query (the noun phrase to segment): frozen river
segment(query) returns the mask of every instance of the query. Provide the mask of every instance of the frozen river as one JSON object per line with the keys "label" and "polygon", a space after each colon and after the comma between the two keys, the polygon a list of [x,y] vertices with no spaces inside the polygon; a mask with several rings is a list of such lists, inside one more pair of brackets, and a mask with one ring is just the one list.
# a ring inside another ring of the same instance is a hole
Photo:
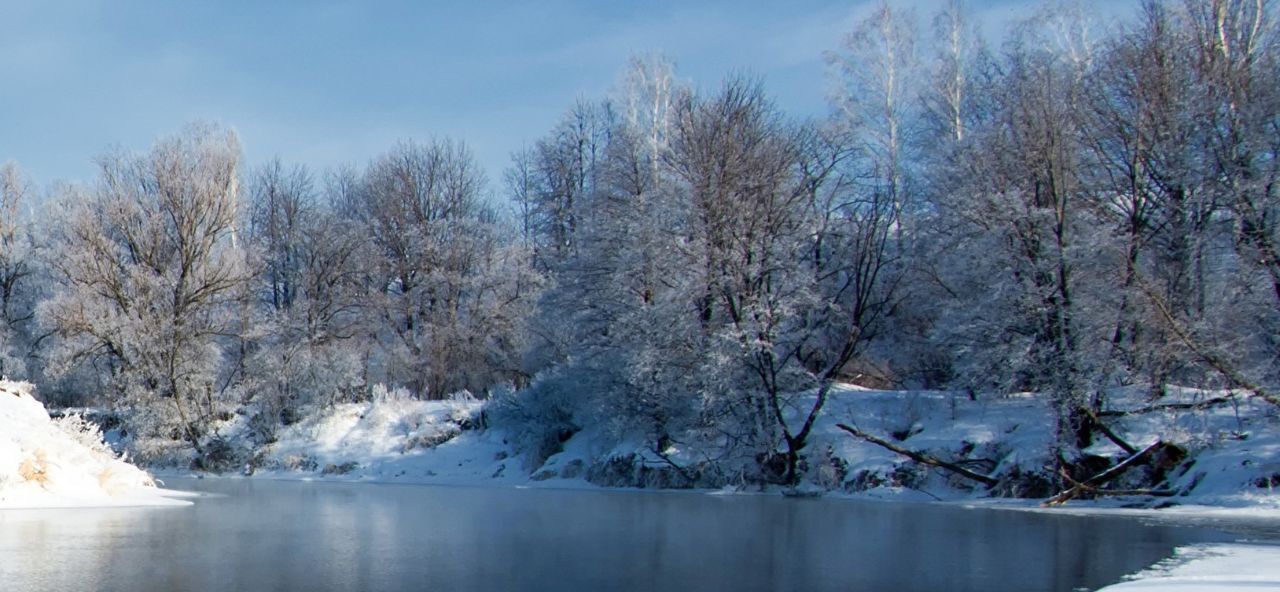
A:
{"label": "frozen river", "polygon": [[335,590],[514,591],[640,590],[951,591],[978,590],[1063,591],[1104,586],[1169,555],[1176,545],[1232,538],[1210,530],[1149,524],[1130,518],[1069,516],[920,504],[784,499],[779,497],[571,490],[441,487],[231,479],[169,480],[169,487],[207,493],[190,508],[0,511],[0,589],[16,591],[94,590],[139,592],[192,590],[315,591]]}

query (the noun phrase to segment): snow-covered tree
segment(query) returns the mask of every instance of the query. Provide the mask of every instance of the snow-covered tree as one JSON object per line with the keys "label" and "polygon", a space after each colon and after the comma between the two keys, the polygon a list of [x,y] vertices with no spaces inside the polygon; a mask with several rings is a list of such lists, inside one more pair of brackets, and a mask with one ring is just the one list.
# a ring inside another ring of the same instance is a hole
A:
{"label": "snow-covered tree", "polygon": [[[287,424],[327,403],[358,397],[370,386],[365,366],[371,345],[369,338],[369,268],[377,262],[361,226],[343,218],[332,205],[321,201],[312,186],[311,175],[301,166],[286,169],[277,159],[259,171],[252,183],[253,204],[249,229],[250,257],[256,272],[244,341],[242,386],[251,400],[253,425],[263,439],[269,439],[280,424]],[[342,192],[341,178],[333,178],[332,192]]]}
{"label": "snow-covered tree", "polygon": [[425,144],[403,143],[373,162],[361,178],[356,214],[377,253],[372,273],[370,306],[377,311],[375,328],[383,355],[377,373],[393,384],[405,385],[420,396],[442,397],[458,390],[478,390],[520,377],[521,324],[527,305],[536,297],[535,280],[519,245],[510,244],[501,237],[514,235],[501,230],[492,211],[482,200],[486,180],[469,150],[460,142],[441,140]]}
{"label": "snow-covered tree", "polygon": [[[871,15],[859,22],[844,39],[841,51],[830,53],[827,58],[836,68],[838,75],[833,101],[839,114],[838,123],[858,132],[854,138],[861,147],[861,158],[876,192],[886,195],[895,209],[902,210],[912,207],[911,165],[917,162],[915,150],[922,91],[919,83],[921,76],[917,45],[917,25],[913,12],[894,9],[888,2],[880,2]],[[957,118],[963,106],[963,87],[954,79],[943,87],[949,101],[954,101]],[[963,74],[964,58],[962,53],[953,58],[956,77]],[[956,133],[963,133],[962,128],[956,128]],[[958,45],[955,51],[964,52]]]}
{"label": "snow-covered tree", "polygon": [[615,115],[608,103],[580,101],[562,119],[552,132],[535,144],[530,155],[534,172],[532,189],[526,197],[529,205],[528,225],[533,231],[536,261],[540,269],[551,269],[575,254],[578,230],[584,225],[585,212],[590,206],[599,181],[599,166],[604,157]]}
{"label": "snow-covered tree", "polygon": [[27,359],[31,345],[30,333],[37,293],[32,281],[35,273],[35,246],[31,230],[31,221],[25,209],[29,204],[32,183],[14,162],[0,164],[0,376],[18,379],[28,378]]}
{"label": "snow-covered tree", "polygon": [[219,340],[235,329],[234,301],[248,277],[243,254],[233,241],[237,221],[239,145],[234,132],[214,125],[192,125],[177,135],[162,139],[146,154],[112,153],[102,159],[97,184],[86,194],[64,194],[60,221],[54,226],[50,264],[60,282],[56,294],[41,306],[40,314],[60,341],[50,353],[52,370],[63,373],[87,363],[109,376],[113,402],[133,414],[135,429],[185,440],[201,455],[212,422],[226,410],[217,379],[222,355]]}
{"label": "snow-covered tree", "polygon": [[264,278],[268,284],[271,306],[277,310],[291,309],[297,294],[300,269],[299,245],[303,226],[315,207],[313,180],[306,168],[299,165],[287,170],[278,158],[260,167],[252,177],[249,184],[250,210],[248,234],[255,245],[261,250]]}
{"label": "snow-covered tree", "polygon": [[1213,241],[1215,211],[1221,210],[1206,188],[1206,171],[1196,153],[1203,144],[1197,109],[1199,102],[1187,33],[1178,26],[1173,9],[1161,3],[1147,2],[1135,26],[1110,39],[1104,47],[1087,88],[1084,115],[1089,184],[1094,187],[1093,206],[1111,229],[1121,255],[1108,355],[1097,380],[1100,394],[1109,385],[1134,380],[1147,380],[1157,395],[1167,381],[1196,382],[1195,364],[1158,319],[1145,292],[1159,297],[1182,324],[1205,314],[1206,257]]}
{"label": "snow-covered tree", "polygon": [[1091,49],[1077,42],[1086,37],[1072,15],[1049,11],[1022,25],[1010,40],[1000,65],[1002,72],[985,90],[992,116],[971,127],[940,161],[950,163],[930,184],[931,208],[940,247],[935,262],[938,281],[954,299],[935,327],[934,338],[958,350],[957,376],[978,390],[1035,390],[1049,397],[1058,413],[1058,440],[1066,450],[1088,441],[1088,431],[1083,412],[1087,400],[1086,363],[1082,358],[1082,334],[1091,336],[1081,312],[1082,253],[1091,247],[1097,262],[1105,253],[1087,245],[1087,187],[1081,177],[1083,83]]}

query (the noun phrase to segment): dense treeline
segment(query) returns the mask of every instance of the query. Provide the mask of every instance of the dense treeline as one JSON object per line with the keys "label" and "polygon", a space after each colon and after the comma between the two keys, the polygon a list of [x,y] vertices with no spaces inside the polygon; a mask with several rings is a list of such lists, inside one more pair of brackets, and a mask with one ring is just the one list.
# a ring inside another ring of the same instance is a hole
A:
{"label": "dense treeline", "polygon": [[532,270],[526,249],[506,238],[512,234],[484,199],[484,176],[463,144],[446,140],[399,144],[361,170],[339,170],[319,180],[305,168],[273,161],[243,173],[235,134],[217,126],[197,125],[159,142],[146,154],[112,154],[102,159],[99,178],[92,187],[63,189],[40,224],[22,230],[13,281],[37,297],[7,300],[15,312],[6,334],[6,374],[40,381],[47,396],[69,403],[108,404],[122,412],[143,454],[167,455],[166,448],[193,448],[198,457],[228,455],[229,440],[258,445],[271,441],[275,430],[324,405],[368,398],[378,384],[428,397],[521,382],[526,327],[542,278]]}
{"label": "dense treeline", "polygon": [[276,428],[329,403],[368,398],[378,384],[433,398],[464,390],[494,394],[491,421],[502,423],[536,459],[585,426],[606,426],[617,438],[641,441],[660,457],[676,446],[704,450],[708,460],[749,459],[765,480],[795,482],[810,433],[836,380],[879,386],[952,389],[974,398],[1024,390],[1042,394],[1056,412],[1058,453],[1069,458],[1092,440],[1110,388],[1141,384],[1155,400],[1169,384],[1236,389],[1280,404],[1276,335],[1280,334],[1280,49],[1271,5],[1257,0],[1149,1],[1115,31],[1089,21],[1077,6],[1052,5],[1010,30],[998,50],[987,45],[958,1],[923,20],[884,4],[858,24],[828,58],[836,85],[830,118],[797,122],[774,106],[757,80],[734,76],[710,92],[689,87],[662,58],[635,59],[610,98],[576,103],[548,134],[515,155],[500,184],[490,184],[463,143],[450,140],[399,144],[367,165],[319,174],[277,161],[247,168],[232,134],[219,127],[195,126],[141,154],[108,154],[93,185],[59,189],[48,213],[29,223],[16,214],[32,190],[14,166],[0,174],[0,287],[4,373],[33,379],[68,401],[89,392],[127,412],[133,431],[185,443],[204,456],[235,426],[248,426],[255,443],[269,442]]}

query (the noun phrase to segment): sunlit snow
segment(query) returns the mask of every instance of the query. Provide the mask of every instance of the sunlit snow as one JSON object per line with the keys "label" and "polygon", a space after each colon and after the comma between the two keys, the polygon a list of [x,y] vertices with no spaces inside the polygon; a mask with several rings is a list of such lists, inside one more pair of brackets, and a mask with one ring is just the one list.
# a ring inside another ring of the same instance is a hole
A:
{"label": "sunlit snow", "polygon": [[190,503],[179,499],[180,495],[160,489],[148,473],[125,461],[104,444],[97,428],[75,416],[52,420],[43,405],[32,396],[31,384],[0,379],[0,509],[16,508],[145,505],[181,505]]}

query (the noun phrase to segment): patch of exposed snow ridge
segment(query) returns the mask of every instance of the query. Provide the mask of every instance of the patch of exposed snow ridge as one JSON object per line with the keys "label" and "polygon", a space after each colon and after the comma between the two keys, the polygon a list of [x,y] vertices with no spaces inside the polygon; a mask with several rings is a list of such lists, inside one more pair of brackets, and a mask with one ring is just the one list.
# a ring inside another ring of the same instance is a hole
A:
{"label": "patch of exposed snow ridge", "polygon": [[75,416],[52,420],[43,405],[31,395],[33,387],[29,383],[0,380],[0,509],[94,506],[172,505],[188,503],[174,499],[158,488],[149,474],[120,458],[105,445],[97,428]]}

